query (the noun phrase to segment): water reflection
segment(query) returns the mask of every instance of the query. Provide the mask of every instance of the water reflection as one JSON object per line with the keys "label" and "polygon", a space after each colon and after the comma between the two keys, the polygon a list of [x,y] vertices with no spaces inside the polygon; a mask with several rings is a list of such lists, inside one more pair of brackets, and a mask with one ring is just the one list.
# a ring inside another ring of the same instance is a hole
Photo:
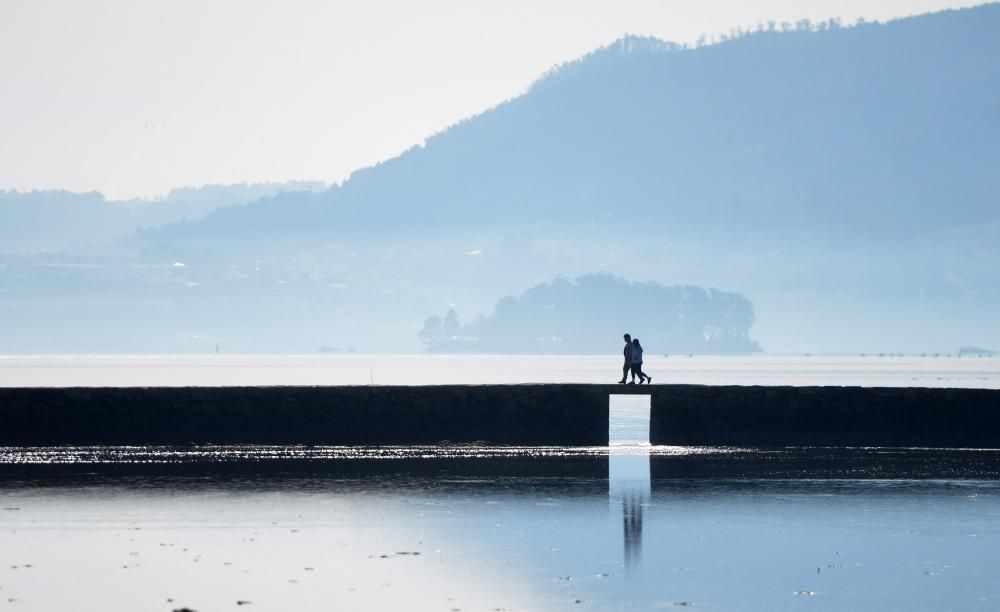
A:
{"label": "water reflection", "polygon": [[643,513],[649,498],[645,499],[638,495],[628,495],[622,500],[623,516],[624,562],[627,572],[638,566],[641,560]]}
{"label": "water reflection", "polygon": [[627,573],[634,571],[641,562],[643,525],[644,517],[650,502],[651,492],[650,465],[650,454],[648,446],[614,446],[609,449],[609,496],[612,510],[621,514],[624,562]]}

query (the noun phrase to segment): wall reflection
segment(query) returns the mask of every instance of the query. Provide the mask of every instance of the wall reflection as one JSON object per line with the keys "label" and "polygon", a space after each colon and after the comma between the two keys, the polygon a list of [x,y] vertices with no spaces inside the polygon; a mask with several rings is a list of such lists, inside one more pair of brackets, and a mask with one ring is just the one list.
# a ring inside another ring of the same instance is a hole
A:
{"label": "wall reflection", "polygon": [[623,559],[626,570],[630,571],[638,567],[641,562],[642,552],[642,536],[645,513],[650,501],[651,491],[649,446],[617,446],[609,448],[609,497],[613,512],[621,512],[623,535]]}

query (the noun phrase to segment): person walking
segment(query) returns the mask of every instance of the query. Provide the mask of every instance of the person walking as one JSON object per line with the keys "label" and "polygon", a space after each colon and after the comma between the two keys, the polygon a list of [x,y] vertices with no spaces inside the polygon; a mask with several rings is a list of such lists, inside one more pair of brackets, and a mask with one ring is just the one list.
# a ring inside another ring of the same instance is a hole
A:
{"label": "person walking", "polygon": [[642,371],[642,358],[643,350],[638,338],[634,338],[631,343],[630,359],[631,363],[630,367],[632,379],[628,384],[635,384],[635,377],[639,375],[639,384],[646,382],[648,385],[652,379]]}
{"label": "person walking", "polygon": [[625,384],[631,368],[631,357],[632,343],[630,334],[626,333],[623,337],[625,344],[623,352],[624,357],[623,374],[622,379],[617,384]]}

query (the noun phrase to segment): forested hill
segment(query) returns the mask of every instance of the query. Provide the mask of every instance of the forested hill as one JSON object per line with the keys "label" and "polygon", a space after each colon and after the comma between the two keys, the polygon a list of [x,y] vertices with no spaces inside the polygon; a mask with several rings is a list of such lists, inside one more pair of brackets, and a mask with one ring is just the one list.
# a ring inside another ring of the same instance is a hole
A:
{"label": "forested hill", "polygon": [[462,352],[524,354],[540,353],[597,354],[607,351],[608,340],[630,330],[647,346],[655,350],[691,353],[750,353],[761,349],[749,336],[754,320],[753,305],[741,295],[694,286],[663,286],[657,283],[632,282],[606,274],[592,274],[573,279],[558,278],[532,287],[520,295],[503,297],[495,305],[492,313],[461,325],[457,311],[449,310],[444,317],[433,316],[427,319],[419,335],[430,352],[458,353]]}
{"label": "forested hill", "polygon": [[203,220],[162,230],[154,239],[209,241],[294,228],[336,235],[358,228],[454,229],[541,224],[613,226],[630,216],[624,211],[641,211],[644,228],[688,232],[802,232],[827,237],[906,235],[1000,221],[994,195],[1000,191],[1000,120],[1000,4],[943,12],[880,24],[799,26],[792,31],[754,31],[717,44],[687,49],[649,38],[628,37],[552,71],[521,96],[456,125],[397,158],[355,173],[345,184],[318,197],[289,195],[215,212]]}

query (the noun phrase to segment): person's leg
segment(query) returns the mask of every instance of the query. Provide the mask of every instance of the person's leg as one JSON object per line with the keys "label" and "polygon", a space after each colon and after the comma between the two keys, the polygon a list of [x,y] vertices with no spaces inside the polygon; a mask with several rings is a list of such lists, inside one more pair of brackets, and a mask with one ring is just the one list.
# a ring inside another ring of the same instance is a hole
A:
{"label": "person's leg", "polygon": [[630,363],[626,362],[623,367],[623,374],[622,378],[619,382],[619,384],[625,384],[630,370]]}

